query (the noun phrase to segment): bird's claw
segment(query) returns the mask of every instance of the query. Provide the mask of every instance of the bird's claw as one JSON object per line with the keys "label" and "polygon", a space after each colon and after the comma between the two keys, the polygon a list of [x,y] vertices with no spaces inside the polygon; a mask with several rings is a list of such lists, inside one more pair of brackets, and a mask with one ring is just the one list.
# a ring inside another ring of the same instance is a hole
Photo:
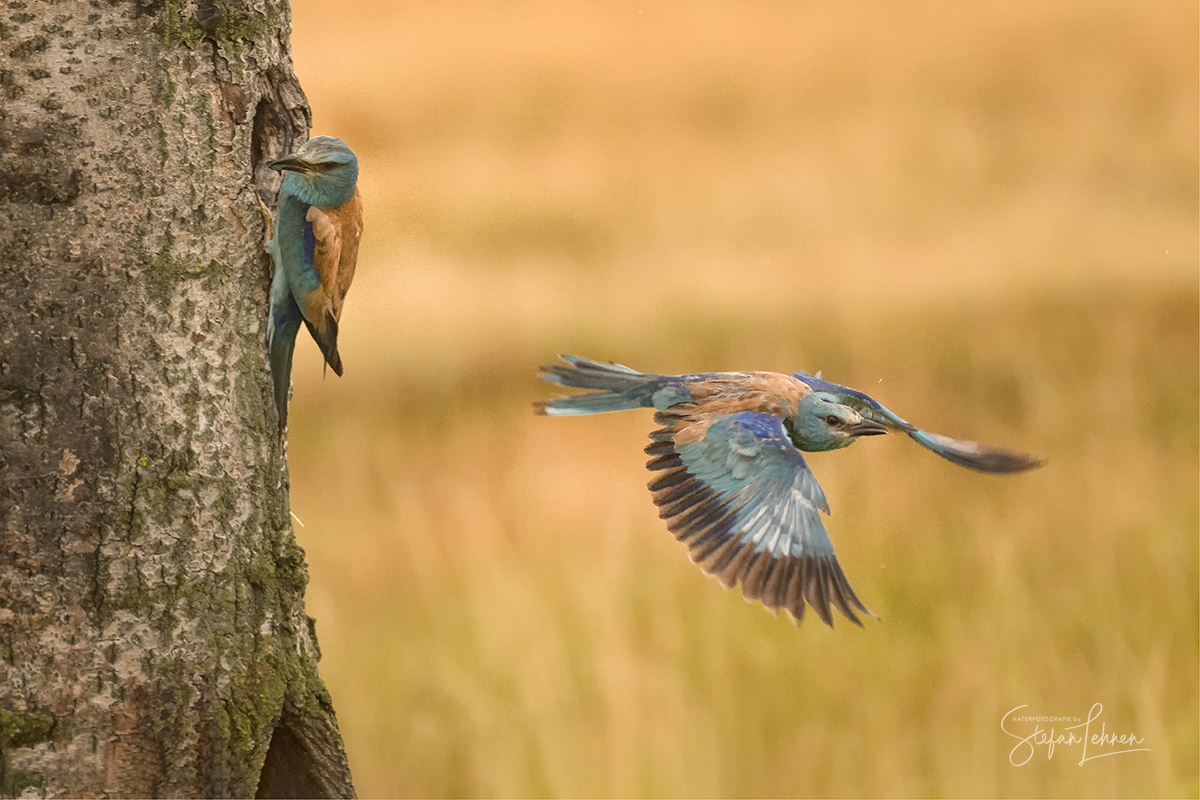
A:
{"label": "bird's claw", "polygon": [[260,196],[256,192],[255,196],[258,203],[263,220],[264,232],[264,242],[269,242],[273,237],[273,215]]}

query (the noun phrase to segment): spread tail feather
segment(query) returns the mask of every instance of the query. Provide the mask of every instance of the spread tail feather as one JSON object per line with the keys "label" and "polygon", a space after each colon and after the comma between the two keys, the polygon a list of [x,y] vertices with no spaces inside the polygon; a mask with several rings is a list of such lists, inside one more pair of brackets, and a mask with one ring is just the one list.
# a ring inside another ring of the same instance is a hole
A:
{"label": "spread tail feather", "polygon": [[565,364],[542,366],[540,375],[544,380],[564,387],[597,390],[591,394],[559,398],[535,404],[537,413],[555,416],[591,414],[653,406],[653,393],[658,387],[660,376],[644,374],[619,364],[604,363],[585,358],[561,355]]}

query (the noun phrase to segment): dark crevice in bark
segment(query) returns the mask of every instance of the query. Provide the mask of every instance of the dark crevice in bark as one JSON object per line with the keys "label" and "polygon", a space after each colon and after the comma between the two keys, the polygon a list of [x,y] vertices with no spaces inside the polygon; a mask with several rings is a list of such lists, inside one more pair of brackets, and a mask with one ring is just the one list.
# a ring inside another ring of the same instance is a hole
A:
{"label": "dark crevice in bark", "polygon": [[316,769],[316,763],[301,737],[293,731],[294,720],[290,719],[291,714],[284,714],[273,732],[256,793],[256,798],[322,798],[333,797]]}
{"label": "dark crevice in bark", "polygon": [[292,74],[277,67],[269,67],[260,74],[260,100],[256,104],[251,133],[251,166],[254,180],[263,201],[272,207],[281,178],[266,166],[269,161],[293,152],[306,140],[311,124],[311,113],[302,90]]}

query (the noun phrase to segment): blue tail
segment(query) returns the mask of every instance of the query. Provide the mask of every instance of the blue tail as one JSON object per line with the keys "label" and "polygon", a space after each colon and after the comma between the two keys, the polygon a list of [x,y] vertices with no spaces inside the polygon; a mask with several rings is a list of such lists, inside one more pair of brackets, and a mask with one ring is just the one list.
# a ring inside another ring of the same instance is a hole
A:
{"label": "blue tail", "polygon": [[567,363],[541,367],[541,376],[544,380],[565,387],[596,390],[594,393],[554,399],[534,404],[538,414],[557,416],[592,414],[654,406],[653,398],[663,376],[643,374],[622,365],[603,363],[584,358],[562,355],[562,359]]}
{"label": "blue tail", "polygon": [[272,285],[271,305],[268,323],[268,338],[270,373],[280,430],[284,430],[287,426],[288,398],[295,340],[302,320],[301,312],[285,283],[282,292],[276,292],[276,286]]}

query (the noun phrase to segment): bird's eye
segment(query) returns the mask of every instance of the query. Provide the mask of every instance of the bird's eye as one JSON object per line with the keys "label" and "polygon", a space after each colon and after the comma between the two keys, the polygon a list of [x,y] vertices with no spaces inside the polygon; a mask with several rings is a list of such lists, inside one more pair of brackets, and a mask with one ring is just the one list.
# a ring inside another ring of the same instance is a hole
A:
{"label": "bird's eye", "polygon": [[841,422],[835,415],[829,415],[824,418],[826,422],[830,427],[835,427]]}

